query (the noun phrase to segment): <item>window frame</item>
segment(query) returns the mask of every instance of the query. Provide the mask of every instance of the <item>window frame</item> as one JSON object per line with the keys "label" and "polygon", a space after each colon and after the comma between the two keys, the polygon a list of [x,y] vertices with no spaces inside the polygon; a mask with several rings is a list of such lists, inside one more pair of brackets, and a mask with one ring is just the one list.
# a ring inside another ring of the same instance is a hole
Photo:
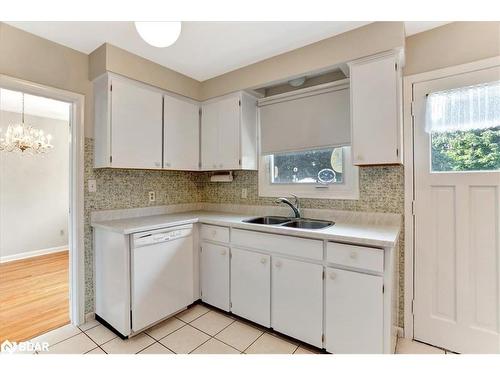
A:
{"label": "window frame", "polygon": [[288,196],[293,193],[301,198],[324,199],[334,199],[359,200],[359,167],[353,165],[352,158],[352,149],[343,151],[345,169],[344,178],[344,182],[339,184],[331,184],[297,183],[284,183],[274,184],[271,182],[270,167],[270,157],[267,155],[263,155],[259,158],[258,177],[258,191],[259,197],[275,197]]}

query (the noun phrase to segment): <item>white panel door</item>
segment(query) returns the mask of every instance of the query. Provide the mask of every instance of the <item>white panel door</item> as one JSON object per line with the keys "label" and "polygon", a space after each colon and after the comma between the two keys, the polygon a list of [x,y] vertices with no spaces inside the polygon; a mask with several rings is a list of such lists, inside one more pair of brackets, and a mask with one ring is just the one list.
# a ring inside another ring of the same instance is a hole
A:
{"label": "white panel door", "polygon": [[149,89],[130,81],[122,79],[112,79],[111,106],[111,145],[112,167],[125,168],[143,168],[152,169],[161,168],[162,160],[162,93]]}
{"label": "white panel door", "polygon": [[321,265],[314,264],[277,257],[272,257],[271,326],[277,331],[301,340],[317,347],[322,347],[323,296],[323,269]]}
{"label": "white panel door", "polygon": [[199,105],[195,103],[191,102],[171,96],[165,95],[164,98],[164,163],[163,167],[166,169],[183,170],[198,170],[199,156]]}
{"label": "white panel door", "polygon": [[232,248],[231,251],[231,311],[235,314],[267,327],[270,327],[270,306],[271,278],[270,257],[269,255]]}
{"label": "white panel door", "polygon": [[207,170],[214,170],[218,169],[219,155],[219,107],[217,102],[202,104],[201,133],[201,159],[202,169]]}
{"label": "white panel door", "polygon": [[383,277],[332,268],[327,268],[326,274],[325,309],[325,347],[328,352],[338,354],[383,354]]}
{"label": "white panel door", "polygon": [[[500,80],[500,69],[495,68],[414,84],[415,116],[414,122],[415,186],[415,252],[414,337],[418,340],[461,353],[498,353],[500,349],[499,322],[500,318],[499,254],[500,232],[499,214],[500,194],[500,171],[484,171],[464,172],[449,170],[438,163],[436,148],[439,133],[432,134],[436,139],[431,151],[431,134],[425,133],[425,107],[426,95],[434,92]],[[451,143],[445,148],[456,147]]]}
{"label": "white panel door", "polygon": [[219,120],[218,143],[219,158],[217,167],[222,170],[227,169],[239,169],[240,149],[240,113],[239,96],[229,97],[218,101]]}
{"label": "white panel door", "polygon": [[226,311],[230,309],[229,303],[230,261],[229,248],[205,242],[203,242],[200,260],[201,284],[202,301]]}

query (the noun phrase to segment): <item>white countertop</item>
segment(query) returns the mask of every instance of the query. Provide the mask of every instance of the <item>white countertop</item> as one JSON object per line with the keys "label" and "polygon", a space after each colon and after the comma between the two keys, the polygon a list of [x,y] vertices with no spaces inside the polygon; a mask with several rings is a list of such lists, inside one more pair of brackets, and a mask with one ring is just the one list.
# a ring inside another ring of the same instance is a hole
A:
{"label": "white countertop", "polygon": [[342,223],[338,222],[327,228],[316,230],[291,228],[273,225],[265,225],[245,223],[241,221],[255,216],[209,211],[190,211],[178,213],[136,217],[122,219],[95,221],[91,223],[93,227],[121,233],[125,235],[145,231],[198,222],[208,224],[226,226],[233,228],[246,229],[269,233],[297,236],[316,239],[328,240],[379,247],[395,247],[399,236],[400,227],[392,225]]}

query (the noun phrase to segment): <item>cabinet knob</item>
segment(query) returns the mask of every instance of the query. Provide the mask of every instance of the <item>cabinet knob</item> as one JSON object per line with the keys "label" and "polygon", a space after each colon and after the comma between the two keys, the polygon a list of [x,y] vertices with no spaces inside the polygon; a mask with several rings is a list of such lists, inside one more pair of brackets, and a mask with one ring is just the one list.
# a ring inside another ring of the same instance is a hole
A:
{"label": "cabinet knob", "polygon": [[220,254],[223,256],[227,255],[226,254],[226,250],[221,250]]}
{"label": "cabinet knob", "polygon": [[261,258],[260,262],[262,263],[260,264],[266,264],[267,261],[266,258]]}
{"label": "cabinet knob", "polygon": [[357,253],[355,252],[351,252],[350,254],[350,258],[354,260],[357,259]]}
{"label": "cabinet knob", "polygon": [[335,280],[337,276],[336,273],[332,272],[330,272],[329,277],[331,280]]}
{"label": "cabinet knob", "polygon": [[280,261],[278,261],[275,263],[275,267],[277,268],[281,268],[282,264]]}

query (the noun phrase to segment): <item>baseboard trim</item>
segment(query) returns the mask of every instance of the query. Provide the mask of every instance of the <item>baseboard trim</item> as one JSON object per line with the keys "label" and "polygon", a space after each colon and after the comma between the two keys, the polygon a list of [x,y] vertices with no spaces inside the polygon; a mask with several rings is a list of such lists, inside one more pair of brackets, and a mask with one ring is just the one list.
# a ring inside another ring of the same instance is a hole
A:
{"label": "baseboard trim", "polygon": [[53,253],[60,252],[64,250],[68,250],[69,246],[70,245],[66,245],[62,246],[56,247],[51,248],[43,249],[27,252],[11,255],[0,257],[0,263],[4,263],[28,258],[38,256],[45,255]]}

